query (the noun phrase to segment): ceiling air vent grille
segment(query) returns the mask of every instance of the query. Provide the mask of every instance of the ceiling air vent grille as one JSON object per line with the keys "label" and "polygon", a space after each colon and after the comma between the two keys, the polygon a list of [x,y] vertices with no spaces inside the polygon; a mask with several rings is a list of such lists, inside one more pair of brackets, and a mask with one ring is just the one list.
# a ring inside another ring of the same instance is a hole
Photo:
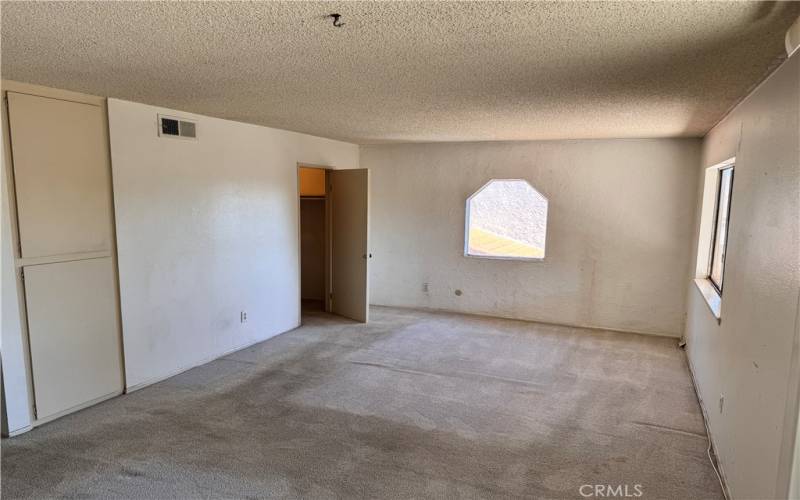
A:
{"label": "ceiling air vent grille", "polygon": [[167,137],[191,139],[196,139],[196,122],[176,118],[162,115],[158,115],[159,131],[159,136],[163,137]]}

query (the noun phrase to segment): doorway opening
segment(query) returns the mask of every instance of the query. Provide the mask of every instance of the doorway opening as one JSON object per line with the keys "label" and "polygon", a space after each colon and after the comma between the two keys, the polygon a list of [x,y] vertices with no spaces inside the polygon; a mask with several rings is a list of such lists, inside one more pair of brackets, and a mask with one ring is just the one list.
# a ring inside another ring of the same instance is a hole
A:
{"label": "doorway opening", "polygon": [[330,312],[330,205],[328,195],[328,169],[316,167],[298,166],[300,217],[300,262],[301,270],[300,281],[302,313],[317,312]]}
{"label": "doorway opening", "polygon": [[300,253],[300,315],[317,311],[328,312],[361,322],[368,322],[368,262],[372,255],[369,250],[369,171],[365,169],[332,169],[298,164],[299,239]]}

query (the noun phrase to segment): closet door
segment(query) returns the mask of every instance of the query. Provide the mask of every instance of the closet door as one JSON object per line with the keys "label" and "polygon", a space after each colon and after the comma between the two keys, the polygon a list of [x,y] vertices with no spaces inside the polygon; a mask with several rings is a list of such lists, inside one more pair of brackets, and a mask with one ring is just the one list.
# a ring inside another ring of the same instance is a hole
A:
{"label": "closet door", "polygon": [[112,394],[120,393],[122,389],[122,378],[115,298],[115,283],[109,257],[29,266],[25,268],[25,289],[37,418],[42,419],[55,416]]}
{"label": "closet door", "polygon": [[102,106],[12,92],[8,92],[8,109],[20,245],[20,254],[24,283],[37,421],[46,420],[122,391],[123,386],[116,278],[112,252],[113,247],[111,183],[107,144],[106,120]]}
{"label": "closet door", "polygon": [[369,313],[368,281],[369,251],[369,169],[352,169],[350,170],[333,170],[329,172],[331,184],[330,196],[332,229],[332,312],[362,322],[367,322]]}
{"label": "closet door", "polygon": [[23,258],[45,257],[95,251],[109,251],[111,247],[111,223],[110,168],[105,145],[105,122],[101,107],[92,105],[9,92],[8,99],[21,252]]}

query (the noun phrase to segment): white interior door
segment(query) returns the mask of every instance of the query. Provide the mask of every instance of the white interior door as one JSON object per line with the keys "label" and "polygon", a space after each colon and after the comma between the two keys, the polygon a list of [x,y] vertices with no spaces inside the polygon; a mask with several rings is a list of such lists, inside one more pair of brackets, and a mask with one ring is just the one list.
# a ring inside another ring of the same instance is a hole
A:
{"label": "white interior door", "polygon": [[332,312],[362,322],[367,322],[369,302],[368,293],[369,237],[368,227],[369,223],[369,169],[355,169],[353,170],[333,170],[329,171],[331,188],[330,194],[332,243],[331,247]]}
{"label": "white interior door", "polygon": [[45,419],[121,391],[122,387],[121,350],[117,327],[115,284],[110,258],[99,258],[30,266],[25,268],[25,287],[30,345],[37,415],[38,419]]}
{"label": "white interior door", "polygon": [[115,266],[113,258],[112,199],[105,110],[102,106],[32,95],[8,92],[8,110],[20,246],[19,264],[23,273],[31,365],[37,421],[46,420],[123,391],[122,356]]}
{"label": "white interior door", "polygon": [[110,170],[107,149],[102,142],[105,137],[103,110],[100,106],[9,92],[8,99],[21,253],[23,258],[51,256],[94,251],[108,251],[111,246],[110,226],[111,222]]}

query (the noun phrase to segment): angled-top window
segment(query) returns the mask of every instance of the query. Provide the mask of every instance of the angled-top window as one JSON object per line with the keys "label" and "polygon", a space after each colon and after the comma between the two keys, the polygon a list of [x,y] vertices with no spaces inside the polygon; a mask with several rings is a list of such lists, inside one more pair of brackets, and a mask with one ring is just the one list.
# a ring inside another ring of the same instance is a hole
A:
{"label": "angled-top window", "polygon": [[711,243],[712,247],[710,252],[711,260],[709,267],[709,279],[721,295],[722,292],[729,220],[734,167],[730,166],[719,170],[714,219],[714,230]]}
{"label": "angled-top window", "polygon": [[545,257],[546,226],[549,201],[526,181],[517,179],[493,179],[468,198],[466,208],[465,255],[478,257],[528,260],[537,260]]}

